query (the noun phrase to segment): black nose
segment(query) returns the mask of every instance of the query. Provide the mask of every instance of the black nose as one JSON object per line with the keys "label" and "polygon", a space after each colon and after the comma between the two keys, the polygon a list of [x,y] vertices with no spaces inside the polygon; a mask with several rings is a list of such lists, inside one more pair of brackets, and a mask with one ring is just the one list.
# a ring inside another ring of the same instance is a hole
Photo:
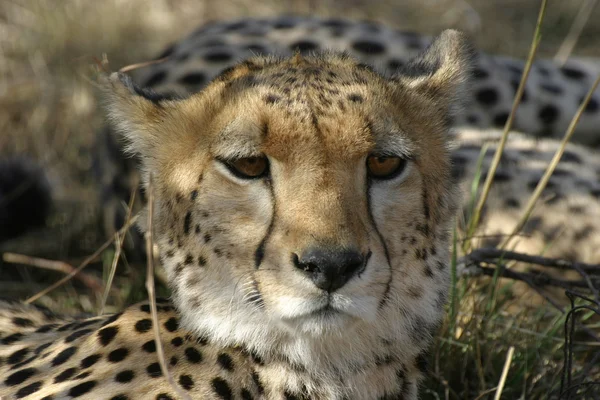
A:
{"label": "black nose", "polygon": [[319,288],[327,291],[332,292],[342,287],[355,275],[362,270],[368,260],[368,255],[366,257],[358,251],[349,249],[334,249],[314,247],[306,250],[299,256],[293,252],[292,259],[295,267],[303,271],[314,283]]}

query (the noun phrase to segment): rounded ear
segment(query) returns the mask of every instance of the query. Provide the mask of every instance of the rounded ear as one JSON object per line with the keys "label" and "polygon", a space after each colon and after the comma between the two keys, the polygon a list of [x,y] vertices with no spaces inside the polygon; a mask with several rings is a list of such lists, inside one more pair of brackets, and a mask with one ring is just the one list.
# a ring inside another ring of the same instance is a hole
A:
{"label": "rounded ear", "polygon": [[168,111],[170,99],[147,89],[143,89],[137,86],[128,75],[116,72],[116,73],[101,75],[100,80],[105,105],[109,121],[112,125],[127,142],[126,151],[130,153],[152,158],[154,151],[164,139],[158,126]]}
{"label": "rounded ear", "polygon": [[450,116],[464,105],[465,94],[468,90],[468,83],[477,58],[477,52],[472,44],[465,34],[459,31],[449,29],[444,31],[419,55],[410,61],[399,73],[396,77],[408,87],[429,98]]}

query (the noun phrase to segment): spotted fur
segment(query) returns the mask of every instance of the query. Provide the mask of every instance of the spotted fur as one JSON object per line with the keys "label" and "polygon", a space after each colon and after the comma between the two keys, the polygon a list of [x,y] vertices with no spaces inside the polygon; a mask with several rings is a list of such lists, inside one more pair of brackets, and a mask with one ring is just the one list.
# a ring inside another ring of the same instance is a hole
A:
{"label": "spotted fur", "polygon": [[[448,284],[449,229],[457,207],[468,203],[468,194],[459,195],[471,182],[483,144],[490,145],[482,164],[488,166],[499,132],[462,129],[452,136],[449,125],[481,107],[458,107],[471,85],[464,84],[474,66],[476,83],[511,71],[496,58],[481,55],[478,62],[461,34],[447,31],[428,51],[390,75],[378,67],[397,43],[419,50],[428,39],[396,33],[380,26],[310,19],[280,19],[219,24],[202,29],[167,52],[171,59],[142,72],[136,79],[147,88],[140,88],[127,76],[115,74],[103,84],[110,117],[125,139],[127,151],[137,156],[143,184],[153,183],[155,236],[173,293],[171,302],[159,302],[159,324],[169,369],[177,385],[196,399],[416,399],[430,341],[442,318]],[[148,304],[141,303],[116,315],[67,321],[35,308],[5,304],[0,307],[0,395],[18,398],[59,398],[166,399],[178,397],[159,369]],[[596,228],[588,223],[598,216],[600,158],[589,149],[570,145],[518,248],[537,252],[553,241],[556,253],[590,261],[599,259]],[[536,141],[513,133],[494,183],[479,236],[488,243],[514,227],[524,203],[558,144],[553,140]],[[331,255],[341,248],[364,255],[362,267],[336,290],[319,289],[308,268],[300,268],[295,256],[316,246]],[[254,57],[220,73],[209,86],[196,93],[220,69],[247,54],[249,39],[282,49],[319,50],[310,43],[326,34],[331,48],[338,39],[359,58],[331,53],[285,57]],[[381,182],[367,177],[365,161],[370,154],[401,156],[407,167],[395,178]],[[266,154],[270,164],[269,174],[254,180],[241,179],[227,166],[230,159]],[[115,174],[103,183],[113,195],[119,176],[131,179],[120,190],[134,188],[138,174],[121,174],[120,163],[105,162]],[[586,79],[568,70],[553,69],[576,87]],[[403,37],[402,41],[376,42],[375,37]],[[485,60],[494,60],[494,67],[481,73]],[[528,100],[543,99],[531,91]]]}

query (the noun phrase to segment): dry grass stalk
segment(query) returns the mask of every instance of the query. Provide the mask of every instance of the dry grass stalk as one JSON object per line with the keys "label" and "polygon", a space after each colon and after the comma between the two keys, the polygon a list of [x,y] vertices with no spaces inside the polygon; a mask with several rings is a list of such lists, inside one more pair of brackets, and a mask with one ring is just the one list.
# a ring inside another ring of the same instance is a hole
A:
{"label": "dry grass stalk", "polygon": [[137,69],[160,63],[167,61],[170,57],[164,57],[162,58],[145,62],[137,63],[128,65],[119,69],[119,72],[124,73]]}
{"label": "dry grass stalk", "polygon": [[[107,281],[105,289],[101,302],[100,309],[98,314],[103,315],[106,303],[114,278],[116,271],[117,265],[121,255],[123,243],[127,232],[126,231],[121,234],[120,232],[115,232],[115,239],[116,249],[113,258],[111,267]],[[131,218],[132,210],[135,199],[135,196],[137,185],[134,185],[128,206],[125,221],[125,225],[127,225]]]}
{"label": "dry grass stalk", "polygon": [[498,388],[495,395],[494,400],[500,400],[502,393],[510,367],[514,353],[515,347],[511,346],[508,351],[505,363],[502,372],[498,386]]}
{"label": "dry grass stalk", "polygon": [[[69,273],[69,274],[52,285],[23,301],[28,304],[33,302],[55,289],[59,287],[71,279],[76,275],[81,272],[84,268],[97,258],[105,250],[113,243],[114,239],[110,239],[102,245],[91,255],[86,258],[79,266]],[[137,216],[134,216],[129,222],[124,225],[119,232],[124,232],[128,230],[135,222],[137,220]]]}
{"label": "dry grass stalk", "polygon": [[68,274],[74,273],[74,277],[79,280],[85,285],[93,291],[98,292],[102,290],[103,284],[99,279],[91,275],[86,274],[83,272],[77,272],[75,268],[66,262],[50,260],[13,253],[3,253],[3,259],[5,262],[19,264],[28,265],[49,270],[51,270]]}
{"label": "dry grass stalk", "polygon": [[540,9],[537,20],[533,39],[523,74],[512,105],[511,111],[504,127],[503,133],[491,164],[478,202],[470,222],[469,230],[469,234],[473,233],[479,222],[482,210],[487,200],[492,183],[507,141],[508,136],[514,120],[518,106],[520,102],[525,88],[525,84],[528,78],[541,38],[540,31],[546,8],[547,0],[543,0]]}
{"label": "dry grass stalk", "polygon": [[553,158],[547,168],[542,178],[538,183],[534,191],[530,197],[523,213],[518,223],[510,234],[503,242],[500,247],[505,248],[509,242],[523,227],[529,218],[537,201],[545,188],[551,176],[558,164],[565,150],[567,144],[574,133],[581,116],[600,82],[600,74],[596,79],[583,101],[580,105],[567,130]]}
{"label": "dry grass stalk", "polygon": [[580,8],[572,25],[566,37],[562,43],[554,58],[555,62],[562,66],[565,64],[572,52],[593,10],[597,4],[597,0],[586,0]]}
{"label": "dry grass stalk", "polygon": [[145,235],[146,242],[147,268],[146,287],[148,294],[150,305],[153,330],[157,356],[162,373],[166,378],[169,383],[183,400],[191,400],[191,397],[180,388],[175,382],[167,367],[162,344],[160,337],[160,331],[158,319],[155,293],[154,274],[153,227],[154,197],[152,174],[150,176],[148,186],[148,198],[147,229]]}

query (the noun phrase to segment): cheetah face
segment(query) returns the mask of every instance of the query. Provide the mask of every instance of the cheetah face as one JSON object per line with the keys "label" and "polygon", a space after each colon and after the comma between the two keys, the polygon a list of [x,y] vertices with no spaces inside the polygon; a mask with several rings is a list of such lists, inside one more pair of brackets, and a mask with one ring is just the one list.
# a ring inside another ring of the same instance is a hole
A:
{"label": "cheetah face", "polygon": [[415,325],[415,318],[431,323],[439,319],[446,290],[447,230],[454,204],[447,144],[448,117],[467,70],[470,54],[460,34],[448,32],[399,76],[388,80],[345,56],[329,54],[280,60],[265,58],[251,59],[224,73],[200,93],[184,100],[164,100],[133,86],[128,78],[114,74],[106,85],[110,116],[129,141],[129,150],[141,156],[146,184],[152,174],[155,203],[154,230],[166,271],[185,325],[230,342],[248,341],[251,337],[264,337],[265,330],[278,333],[270,337],[338,335],[350,328],[368,334],[376,329],[402,331],[395,324]]}

